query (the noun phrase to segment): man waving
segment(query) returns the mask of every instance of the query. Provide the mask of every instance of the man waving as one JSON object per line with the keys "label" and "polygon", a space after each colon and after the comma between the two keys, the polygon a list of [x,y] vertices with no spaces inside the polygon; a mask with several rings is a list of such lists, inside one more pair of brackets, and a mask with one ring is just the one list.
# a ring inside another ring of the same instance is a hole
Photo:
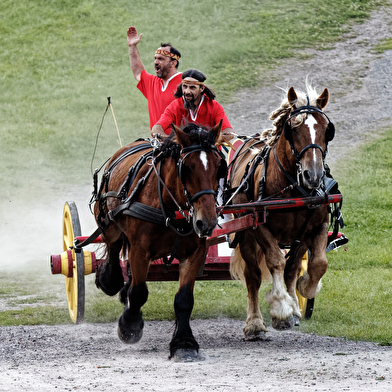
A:
{"label": "man waving", "polygon": [[167,106],[175,99],[173,95],[177,87],[181,82],[181,73],[178,72],[179,61],[181,57],[180,52],[169,43],[162,43],[160,47],[156,50],[154,58],[155,75],[147,73],[141,60],[137,46],[143,34],[138,35],[136,28],[132,25],[127,32],[127,41],[129,49],[129,56],[131,68],[134,76],[138,82],[137,87],[148,100],[148,106],[150,121],[150,129],[156,123]]}

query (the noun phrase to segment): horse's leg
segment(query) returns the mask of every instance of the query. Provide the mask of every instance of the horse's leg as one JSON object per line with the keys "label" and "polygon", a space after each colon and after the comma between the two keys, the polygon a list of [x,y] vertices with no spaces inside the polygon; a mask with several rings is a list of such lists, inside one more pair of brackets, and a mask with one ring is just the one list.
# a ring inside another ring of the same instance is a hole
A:
{"label": "horse's leg", "polygon": [[176,318],[176,325],[170,345],[170,358],[175,357],[176,360],[182,361],[193,360],[197,358],[198,354],[199,346],[193,335],[190,325],[190,319],[194,304],[194,298],[193,291],[197,274],[202,264],[207,251],[205,244],[202,244],[191,257],[183,262],[180,267],[180,286],[178,291],[175,296],[174,303],[174,307]]}
{"label": "horse's leg", "polygon": [[127,272],[128,280],[120,291],[119,298],[120,296],[120,302],[124,304],[125,305],[127,305],[128,297],[128,291],[131,285],[132,280],[132,276],[130,270],[129,262],[127,262]]}
{"label": "horse's leg", "polygon": [[146,280],[149,265],[148,260],[144,260],[142,256],[142,252],[138,252],[132,246],[132,250],[129,253],[129,260],[132,278],[130,284],[125,285],[129,287],[126,298],[127,298],[127,302],[125,305],[124,311],[118,322],[118,336],[123,342],[131,344],[136,343],[140,340],[143,334],[144,321],[143,321],[141,308],[146,302],[148,298],[148,292]]}
{"label": "horse's leg", "polygon": [[287,291],[293,300],[293,314],[295,325],[299,326],[299,321],[302,317],[300,309],[296,292],[296,285],[297,281],[301,268],[302,258],[306,248],[300,248],[298,249],[293,249],[294,255],[290,256],[286,263],[286,266],[284,272],[284,278],[287,290]]}
{"label": "horse's leg", "polygon": [[[259,265],[264,261],[264,254],[258,246],[253,236],[246,231],[244,241],[240,243],[239,247],[241,255],[245,262],[244,276],[248,293],[248,298],[247,317],[244,329],[245,338],[248,340],[256,339],[268,331],[260,311],[259,302],[259,289],[261,285],[262,275]],[[263,259],[258,260],[258,256]]]}
{"label": "horse's leg", "polygon": [[297,288],[299,293],[305,298],[313,298],[317,295],[321,288],[321,279],[327,269],[328,264],[326,256],[327,234],[327,224],[325,224],[325,231],[316,236],[310,247],[310,257],[308,265],[308,270],[297,280]]}
{"label": "horse's leg", "polygon": [[124,284],[124,279],[120,263],[119,255],[123,244],[123,240],[121,238],[116,241],[112,243],[107,243],[107,256],[105,261],[98,269],[96,273],[96,277],[95,282],[97,287],[101,289],[105,294],[112,296],[116,294],[123,288]]}
{"label": "horse's leg", "polygon": [[260,225],[256,231],[255,234],[259,243],[264,250],[266,263],[272,277],[272,288],[266,295],[265,299],[270,306],[270,312],[272,319],[272,325],[275,329],[282,330],[291,329],[294,325],[295,321],[293,315],[293,310],[295,303],[287,291],[284,282],[284,270],[286,262],[284,255],[280,249],[277,241],[269,230],[264,225]]}

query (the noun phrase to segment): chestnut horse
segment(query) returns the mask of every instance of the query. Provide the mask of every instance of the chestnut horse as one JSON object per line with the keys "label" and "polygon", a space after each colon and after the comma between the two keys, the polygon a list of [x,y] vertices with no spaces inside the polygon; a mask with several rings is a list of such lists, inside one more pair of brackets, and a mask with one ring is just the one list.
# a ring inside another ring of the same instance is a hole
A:
{"label": "chestnut horse", "polygon": [[[259,308],[258,294],[262,279],[262,272],[265,266],[272,276],[272,288],[266,295],[266,300],[269,304],[273,327],[280,330],[288,329],[300,321],[301,315],[296,294],[296,287],[301,295],[306,298],[314,298],[321,288],[321,278],[327,270],[326,248],[328,239],[329,214],[327,205],[323,204],[312,208],[294,208],[290,210],[269,210],[264,224],[259,224],[257,228],[244,231],[231,261],[231,272],[233,277],[245,281],[248,292],[248,302],[247,317],[244,333],[247,338],[252,339],[264,334],[267,330]],[[260,138],[246,141],[233,160],[230,173],[230,186],[237,191],[233,198],[234,204],[276,198],[291,198],[326,194],[327,168],[324,162],[328,144],[334,137],[334,127],[323,111],[329,101],[329,92],[325,88],[320,96],[311,86],[307,85],[307,93],[297,92],[291,86],[279,109],[270,114],[275,128],[264,132]],[[299,278],[302,256],[310,249],[309,269]],[[285,247],[290,248],[290,257],[287,261],[281,249]]]}
{"label": "chestnut horse", "polygon": [[[227,168],[222,155],[215,145],[221,130],[221,123],[209,130],[190,124],[182,130],[174,125],[172,135],[154,148],[150,144],[158,144],[157,140],[135,142],[119,150],[110,160],[103,175],[100,188],[95,198],[94,214],[107,250],[107,256],[96,275],[96,285],[109,295],[114,295],[122,290],[120,297],[126,306],[118,324],[118,334],[120,339],[127,343],[136,343],[141,339],[144,324],[141,309],[148,296],[146,281],[150,263],[159,258],[174,257],[180,261],[179,289],[175,296],[174,303],[176,326],[170,345],[170,357],[192,356],[197,359],[198,347],[190,326],[190,318],[194,302],[193,291],[196,277],[207,253],[206,238],[211,235],[217,223],[216,198],[219,178],[226,176]],[[125,286],[119,259],[120,252],[125,250],[129,258],[130,279]],[[187,219],[175,219],[175,213],[181,213]]]}

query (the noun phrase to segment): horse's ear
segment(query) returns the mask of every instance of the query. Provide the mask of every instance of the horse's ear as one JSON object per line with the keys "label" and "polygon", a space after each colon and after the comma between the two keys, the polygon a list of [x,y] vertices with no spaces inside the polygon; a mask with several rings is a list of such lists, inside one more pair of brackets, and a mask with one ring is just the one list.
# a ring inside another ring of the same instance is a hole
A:
{"label": "horse's ear", "polygon": [[211,133],[209,134],[213,134],[214,140],[215,143],[218,139],[222,128],[223,119],[221,119],[219,123],[212,128],[209,132]]}
{"label": "horse's ear", "polygon": [[288,89],[287,97],[289,104],[292,108],[294,108],[298,98],[296,93],[294,89],[294,87],[290,87],[289,91]]}
{"label": "horse's ear", "polygon": [[184,132],[178,127],[173,123],[172,122],[171,126],[176,136],[176,142],[182,146],[187,146],[191,144],[191,140],[189,136],[189,135]]}
{"label": "horse's ear", "polygon": [[323,109],[327,106],[329,99],[329,92],[327,88],[325,88],[321,95],[317,98],[316,103],[318,108]]}

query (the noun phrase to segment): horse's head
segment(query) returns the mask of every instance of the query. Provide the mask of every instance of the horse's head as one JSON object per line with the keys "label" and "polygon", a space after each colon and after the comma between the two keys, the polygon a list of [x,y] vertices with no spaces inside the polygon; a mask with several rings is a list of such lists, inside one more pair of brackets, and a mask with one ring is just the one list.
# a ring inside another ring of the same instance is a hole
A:
{"label": "horse's head", "polygon": [[199,237],[207,237],[211,235],[217,223],[216,200],[219,179],[225,177],[227,172],[226,163],[220,151],[216,148],[215,143],[220,134],[222,122],[221,122],[210,130],[191,124],[182,130],[174,125],[172,127],[175,133],[175,140],[181,147],[180,157],[177,164],[178,171],[178,175],[182,183],[188,202],[193,219],[194,230]]}
{"label": "horse's head", "polygon": [[323,178],[325,174],[324,161],[327,151],[328,142],[333,139],[335,131],[334,126],[322,110],[326,107],[329,99],[329,90],[325,88],[321,95],[316,94],[314,89],[308,89],[308,94],[300,93],[296,93],[292,86],[288,91],[287,98],[290,109],[284,125],[284,135],[296,160],[298,177],[302,177],[302,185],[310,189],[317,188],[321,185]]}

